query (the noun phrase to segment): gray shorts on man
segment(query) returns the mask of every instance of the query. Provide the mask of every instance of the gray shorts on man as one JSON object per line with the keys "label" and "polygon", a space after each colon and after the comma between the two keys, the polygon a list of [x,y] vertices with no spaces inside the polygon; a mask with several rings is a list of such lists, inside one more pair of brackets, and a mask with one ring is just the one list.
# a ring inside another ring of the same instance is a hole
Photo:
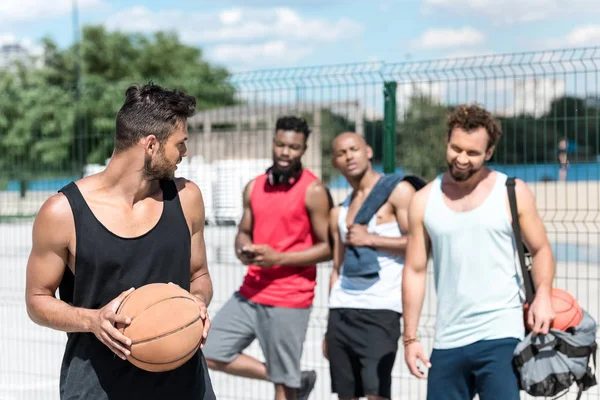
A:
{"label": "gray shorts on man", "polygon": [[291,388],[300,388],[301,382],[300,361],[310,314],[312,308],[287,308],[270,306],[254,303],[236,292],[223,306],[212,321],[211,329],[203,351],[207,359],[227,363],[232,362],[237,357],[257,338],[264,355],[269,381],[281,384]]}

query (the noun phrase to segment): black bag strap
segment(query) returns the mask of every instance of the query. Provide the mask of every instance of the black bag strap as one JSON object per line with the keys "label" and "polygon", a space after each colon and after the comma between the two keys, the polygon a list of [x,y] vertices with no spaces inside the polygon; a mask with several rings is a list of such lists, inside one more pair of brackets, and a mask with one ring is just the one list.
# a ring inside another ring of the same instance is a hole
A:
{"label": "black bag strap", "polygon": [[512,218],[512,225],[520,263],[524,282],[526,301],[531,306],[535,292],[531,276],[525,262],[525,253],[522,238],[518,214],[518,210],[516,198],[515,185],[515,177],[509,177],[506,182]]}
{"label": "black bag strap", "polygon": [[416,191],[418,191],[428,184],[422,179],[418,176],[414,175],[407,175],[402,178],[403,181],[406,181],[411,184]]}
{"label": "black bag strap", "polygon": [[577,381],[578,385],[578,392],[576,400],[580,400],[583,392],[593,386],[597,385],[596,376],[595,378],[596,370],[596,358],[597,344],[595,341],[591,346],[591,356],[593,363],[594,368],[592,372],[588,365],[587,371],[583,378]]}

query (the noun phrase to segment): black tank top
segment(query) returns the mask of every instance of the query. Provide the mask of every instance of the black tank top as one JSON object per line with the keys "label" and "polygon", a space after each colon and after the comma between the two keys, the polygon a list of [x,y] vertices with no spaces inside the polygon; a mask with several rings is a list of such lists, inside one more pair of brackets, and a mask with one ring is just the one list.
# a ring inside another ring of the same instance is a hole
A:
{"label": "black tank top", "polygon": [[[175,183],[171,181],[160,181],[163,194],[163,211],[158,223],[148,232],[136,238],[122,238],[109,231],[93,214],[75,183],[71,183],[59,190],[68,198],[74,217],[76,235],[75,276],[68,267],[59,288],[60,298],[76,307],[100,309],[124,291],[132,287],[138,288],[146,284],[173,282],[190,291],[190,232],[183,213]],[[158,373],[147,372],[118,357],[91,333],[69,333],[61,369],[60,384],[61,400],[83,399],[87,400],[154,399],[196,399],[215,399],[204,357],[200,349],[190,361],[173,371]]]}

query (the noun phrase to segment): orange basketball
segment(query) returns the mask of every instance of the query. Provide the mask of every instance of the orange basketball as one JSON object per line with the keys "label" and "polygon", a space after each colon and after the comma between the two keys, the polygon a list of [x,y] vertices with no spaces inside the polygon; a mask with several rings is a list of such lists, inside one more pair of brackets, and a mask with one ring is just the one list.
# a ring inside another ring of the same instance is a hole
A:
{"label": "orange basketball", "polygon": [[116,326],[120,331],[132,341],[130,354],[127,358],[131,363],[144,370],[152,372],[159,372],[172,370],[184,364],[197,352],[201,341],[203,329],[203,321],[200,316],[200,311],[191,294],[177,285],[171,284],[156,283],[143,286],[135,290],[122,302],[117,312],[132,319],[128,326]]}
{"label": "orange basketball", "polygon": [[553,329],[564,331],[571,327],[575,327],[581,323],[583,316],[582,310],[576,299],[568,292],[557,288],[553,288],[551,300],[556,315],[551,327]]}

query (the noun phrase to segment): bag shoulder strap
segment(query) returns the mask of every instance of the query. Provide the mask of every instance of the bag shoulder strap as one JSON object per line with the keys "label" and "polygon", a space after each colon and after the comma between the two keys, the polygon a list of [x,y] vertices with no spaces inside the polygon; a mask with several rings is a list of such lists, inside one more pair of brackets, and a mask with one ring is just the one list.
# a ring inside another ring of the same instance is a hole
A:
{"label": "bag shoulder strap", "polygon": [[512,226],[516,244],[523,277],[525,288],[526,303],[530,304],[533,302],[533,298],[535,291],[529,271],[526,266],[525,261],[525,253],[522,238],[519,220],[515,188],[515,177],[508,177],[506,182],[512,219]]}
{"label": "bag shoulder strap", "polygon": [[423,188],[426,184],[426,182],[418,176],[414,175],[407,175],[402,178],[403,181],[406,181],[411,184],[416,191],[418,191]]}

